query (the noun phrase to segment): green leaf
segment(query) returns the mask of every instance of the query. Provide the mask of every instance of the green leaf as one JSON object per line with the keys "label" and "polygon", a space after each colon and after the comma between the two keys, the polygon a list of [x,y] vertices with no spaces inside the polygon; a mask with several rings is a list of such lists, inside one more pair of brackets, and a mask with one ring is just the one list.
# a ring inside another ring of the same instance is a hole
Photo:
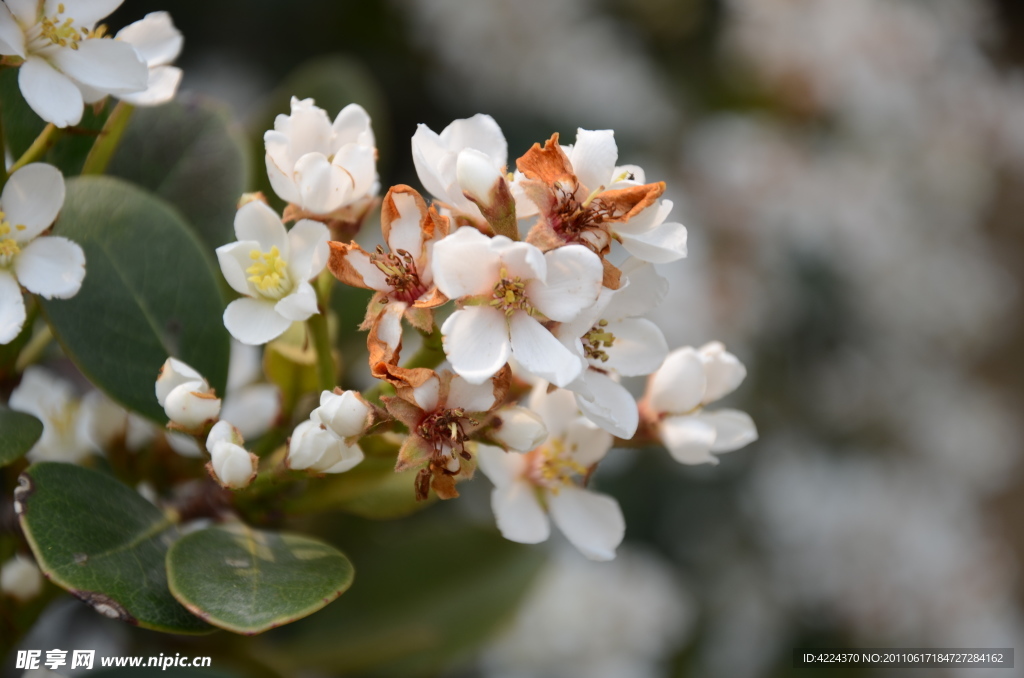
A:
{"label": "green leaf", "polygon": [[86,255],[86,274],[82,290],[71,300],[41,300],[44,312],[63,349],[90,381],[125,406],[161,423],[167,420],[154,395],[154,384],[160,367],[169,355],[178,357],[202,373],[220,394],[225,389],[230,343],[222,321],[224,303],[208,249],[196,237],[174,209],[153,195],[121,180],[107,177],[81,177],[68,181],[66,201],[54,231],[80,244]]}
{"label": "green leaf", "polygon": [[543,564],[543,550],[506,541],[494,531],[459,524],[457,516],[450,514],[443,523],[418,520],[389,523],[383,535],[379,525],[372,523],[361,541],[350,523],[338,526],[346,535],[348,550],[360,571],[360,584],[339,601],[313,617],[267,634],[254,652],[276,669],[291,676],[303,671],[403,678],[438,675],[455,661],[467,658],[508,621]]}
{"label": "green leaf", "polygon": [[167,569],[170,588],[175,598],[196,615],[223,629],[246,635],[254,635],[312,614],[334,600],[349,588],[355,575],[352,564],[342,553],[325,543],[305,536],[256,530],[238,523],[207,529],[187,535],[172,546],[167,555]]}
{"label": "green leaf", "polygon": [[135,182],[177,207],[200,236],[210,251],[234,239],[233,223],[237,203],[247,184],[250,168],[249,150],[244,134],[233,121],[226,106],[202,97],[182,95],[176,101],[157,107],[140,107],[134,111],[120,144],[107,169],[107,174]]}
{"label": "green leaf", "polygon": [[167,586],[165,559],[168,547],[180,535],[172,520],[130,488],[108,475],[71,464],[44,462],[29,467],[21,476],[15,494],[15,508],[23,531],[42,570],[50,580],[89,604],[104,615],[146,628],[175,633],[201,633],[211,631],[211,627],[191,614],[174,599]]}
{"label": "green leaf", "polygon": [[26,454],[41,437],[43,430],[43,423],[33,416],[0,406],[0,467],[8,465]]}

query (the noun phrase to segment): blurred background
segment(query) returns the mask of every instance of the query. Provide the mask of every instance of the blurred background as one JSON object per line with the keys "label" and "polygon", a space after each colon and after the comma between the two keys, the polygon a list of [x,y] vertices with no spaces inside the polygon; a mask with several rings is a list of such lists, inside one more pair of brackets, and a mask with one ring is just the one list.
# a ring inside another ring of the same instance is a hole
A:
{"label": "blurred background", "polygon": [[[353,100],[369,109],[379,144],[381,184],[418,184],[408,147],[417,122],[439,131],[452,120],[485,111],[497,120],[508,138],[510,162],[556,130],[570,143],[577,127],[615,130],[622,162],[642,165],[649,180],[663,180],[690,237],[689,259],[663,268],[673,292],[654,317],[674,347],[720,339],[749,367],[749,378],[728,403],[752,413],[762,438],[713,467],[682,467],[658,450],[617,450],[599,471],[595,484],[620,500],[627,517],[627,539],[615,563],[591,564],[561,543],[462,554],[461,525],[493,533],[486,480],[478,477],[458,500],[391,524],[328,516],[340,548],[360,539],[367,545],[353,592],[318,615],[260,639],[230,639],[247,676],[268,662],[283,676],[432,675],[467,677],[886,676],[884,669],[792,669],[793,647],[1024,647],[1022,418],[1024,326],[1020,285],[1024,270],[1024,4],[1011,0],[366,0],[222,0],[204,3],[128,0],[109,22],[113,28],[166,8],[185,36],[183,91],[223,99],[253,142],[253,188],[263,182],[261,137],[292,94],[312,97],[332,115]],[[110,624],[75,602],[53,619],[91,625],[98,642],[165,648],[167,639]],[[181,641],[170,650],[201,654],[204,645]],[[440,652],[436,639],[457,634],[455,650]],[[928,675],[975,675],[968,670],[930,671]]]}

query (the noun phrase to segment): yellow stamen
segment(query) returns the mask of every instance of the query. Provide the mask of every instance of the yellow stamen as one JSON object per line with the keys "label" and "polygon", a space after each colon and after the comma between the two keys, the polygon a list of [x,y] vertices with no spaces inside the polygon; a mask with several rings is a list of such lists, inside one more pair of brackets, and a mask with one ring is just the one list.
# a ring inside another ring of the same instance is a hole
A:
{"label": "yellow stamen", "polygon": [[573,484],[573,475],[587,476],[587,468],[572,458],[562,439],[556,438],[548,442],[541,450],[542,458],[539,468],[539,478],[547,487],[550,491],[557,494],[561,487]]}
{"label": "yellow stamen", "polygon": [[270,251],[266,252],[255,250],[250,251],[250,257],[254,263],[245,271],[249,275],[248,280],[254,284],[263,296],[274,299],[278,299],[286,295],[291,289],[292,284],[287,268],[287,262],[283,259],[277,246],[273,246]]}

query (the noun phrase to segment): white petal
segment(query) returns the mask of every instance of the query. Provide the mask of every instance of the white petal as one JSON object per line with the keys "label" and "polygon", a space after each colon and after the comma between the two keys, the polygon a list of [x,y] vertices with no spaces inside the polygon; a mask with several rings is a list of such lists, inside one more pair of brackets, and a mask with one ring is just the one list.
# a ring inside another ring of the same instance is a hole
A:
{"label": "white petal", "polygon": [[659,427],[659,434],[663,443],[676,461],[689,465],[706,463],[713,464],[719,464],[718,460],[711,452],[716,436],[716,427],[702,417],[696,416],[672,416],[663,419]]}
{"label": "white petal", "polygon": [[488,156],[482,152],[475,149],[470,148],[459,151],[456,161],[456,174],[459,187],[468,197],[479,205],[491,208],[498,194],[499,186],[505,179],[500,167],[496,167]]}
{"label": "white petal", "polygon": [[456,154],[463,149],[472,148],[485,153],[499,167],[506,165],[507,155],[507,143],[497,122],[491,116],[484,114],[477,114],[469,118],[455,120],[442,131],[440,137],[450,151]]}
{"label": "white petal", "polygon": [[580,245],[570,245],[550,251],[544,255],[547,265],[547,282],[534,281],[528,282],[526,289],[530,302],[548,318],[561,322],[570,321],[579,315],[582,310],[592,305],[597,299],[601,289],[603,274],[603,268],[599,257],[591,251]]}
{"label": "white petal", "polygon": [[657,272],[656,268],[650,263],[631,257],[619,266],[626,283],[613,293],[601,317],[611,320],[644,315],[657,307],[665,298],[669,290],[668,280]]}
{"label": "white petal", "polygon": [[74,18],[77,24],[91,27],[97,22],[113,13],[122,4],[123,0],[45,0],[44,9],[45,15],[50,16],[56,15],[61,4],[64,8],[64,16]]}
{"label": "white petal", "polygon": [[344,252],[345,259],[360,276],[366,286],[372,289],[380,291],[389,291],[393,289],[387,282],[387,276],[375,265],[371,261],[368,253],[360,249],[351,249]]}
{"label": "white petal", "polygon": [[[359,445],[347,445],[342,441],[338,441],[335,445],[328,449],[327,453],[312,468],[320,472],[329,474],[342,473],[352,469],[364,460],[365,456]],[[330,460],[330,464],[325,463],[326,458]]]}
{"label": "white petal", "polygon": [[658,370],[650,379],[648,385],[648,394],[655,413],[684,414],[699,406],[703,400],[706,388],[706,380],[704,364],[696,350],[691,347],[684,347],[671,352]]}
{"label": "white petal", "polygon": [[391,251],[406,250],[414,260],[419,260],[423,247],[423,239],[424,235],[420,223],[421,215],[414,196],[408,192],[392,192],[391,196],[399,216],[391,222],[388,237],[388,245]]}
{"label": "white petal", "polygon": [[4,3],[0,3],[0,54],[5,55],[15,55],[23,58],[26,56],[25,47],[25,36],[15,17]]}
{"label": "white petal", "polygon": [[623,247],[632,255],[642,260],[658,264],[674,262],[687,256],[687,232],[685,227],[678,223],[666,223],[647,234],[639,235],[619,234]]}
{"label": "white petal", "polygon": [[175,453],[183,457],[199,459],[203,457],[203,452],[194,438],[186,434],[166,430],[165,434],[167,443]]}
{"label": "white petal", "polygon": [[316,410],[318,418],[322,424],[330,428],[341,438],[346,438],[362,434],[368,425],[372,411],[371,407],[354,391],[345,391],[339,395],[332,391],[324,390],[321,394],[320,405]]}
{"label": "white petal", "polygon": [[493,439],[509,449],[521,452],[527,452],[534,449],[543,443],[548,438],[548,431],[540,415],[524,407],[514,406],[501,408],[494,419],[496,428],[491,435]]}
{"label": "white petal", "polygon": [[577,394],[576,401],[580,409],[586,417],[606,431],[624,439],[631,439],[636,431],[639,420],[637,404],[627,389],[609,377],[593,370],[586,370],[585,377],[590,394],[588,398]]}
{"label": "white petal", "polygon": [[86,272],[84,252],[78,244],[59,236],[39,237],[28,244],[15,259],[15,270],[19,281],[26,289],[47,299],[56,298],[66,299],[75,296],[80,289]]}
{"label": "white petal", "polygon": [[581,360],[567,348],[536,320],[523,311],[515,311],[509,320],[510,337],[513,355],[521,366],[527,371],[558,386],[563,387],[578,377],[583,368]]}
{"label": "white petal", "polygon": [[289,154],[293,161],[307,154],[314,153],[329,155],[332,150],[330,142],[333,132],[330,121],[325,111],[316,105],[313,99],[299,99],[292,97],[290,116],[279,115],[275,120],[275,130],[285,133],[289,146]]}
{"label": "white petal", "polygon": [[447,408],[459,408],[469,412],[485,412],[491,409],[495,404],[493,385],[489,380],[479,384],[472,384],[458,376],[451,379],[446,405]]}
{"label": "white petal", "polygon": [[489,379],[507,363],[512,350],[509,335],[509,330],[505,315],[501,311],[489,306],[472,306],[455,312],[444,322],[442,329],[444,351],[455,372],[472,384],[480,384]]}
{"label": "white petal", "polygon": [[474,295],[491,294],[499,275],[499,255],[492,249],[490,239],[472,227],[464,226],[436,243],[433,248],[432,261],[433,278],[439,290],[451,299]]}
{"label": "white petal", "polygon": [[326,156],[318,152],[312,152],[299,157],[294,166],[294,179],[299,191],[299,203],[303,208],[318,214],[325,214],[340,208],[349,196],[354,186],[353,177],[341,168],[328,162]]}
{"label": "white petal", "polygon": [[155,395],[160,405],[164,407],[168,394],[180,385],[191,382],[200,382],[204,384],[204,389],[209,389],[208,384],[201,374],[189,365],[175,358],[168,358],[160,368],[155,383]]}
{"label": "white petal", "polygon": [[289,468],[300,470],[308,468],[320,460],[330,446],[336,441],[336,437],[331,433],[321,428],[319,423],[311,420],[306,420],[299,424],[294,430],[290,438],[287,459]]}
{"label": "white petal", "polygon": [[0,270],[0,345],[9,343],[15,339],[23,328],[26,318],[26,311],[20,287],[15,279],[8,271]]}
{"label": "white petal", "polygon": [[539,382],[533,387],[528,400],[529,408],[540,415],[546,426],[549,436],[559,438],[564,437],[568,429],[570,423],[579,418],[579,410],[573,393],[564,389],[557,389],[548,393],[548,384],[544,382]]}
{"label": "white petal", "polygon": [[347,144],[340,149],[334,158],[333,165],[342,168],[351,180],[351,186],[348,190],[348,194],[338,206],[345,205],[365,196],[371,191],[377,179],[376,166],[376,149],[371,146],[356,144]]}
{"label": "white petal", "polygon": [[354,102],[343,107],[336,117],[332,125],[332,129],[335,137],[336,148],[340,148],[346,144],[353,143],[373,147],[375,143],[370,117],[363,107]]}
{"label": "white petal", "polygon": [[148,80],[148,67],[131,44],[114,40],[103,40],[95,39],[78,42],[78,49],[62,48],[54,50],[51,57],[52,63],[66,75],[83,84],[109,93],[120,94],[145,90]]}
{"label": "white petal", "polygon": [[297,222],[288,233],[290,252],[288,262],[289,271],[295,281],[306,281],[318,275],[326,265],[330,250],[328,244],[330,234],[325,224],[312,220],[304,219]]}
{"label": "white petal", "polygon": [[523,475],[526,468],[527,460],[524,455],[516,453],[508,453],[502,448],[481,443],[475,443],[475,450],[480,471],[498,488],[506,487],[518,481]]}
{"label": "white petal", "polygon": [[584,417],[576,417],[570,421],[565,434],[563,442],[573,460],[585,467],[591,466],[602,460],[614,443],[612,435]]}
{"label": "white petal", "polygon": [[[492,492],[491,503],[499,530],[506,539],[519,543],[532,544],[539,543],[547,540],[550,534],[550,527],[548,519],[538,499],[536,488],[526,481],[517,481],[502,487],[495,487]],[[501,453],[512,456],[517,453]]]}
{"label": "white petal", "polygon": [[714,427],[716,432],[716,437],[711,449],[714,452],[722,453],[737,450],[757,440],[758,436],[755,424],[752,419],[747,413],[733,409],[721,409],[713,412],[704,411],[699,414],[700,419]]}
{"label": "white petal", "polygon": [[[0,196],[0,208],[5,214],[5,218],[14,228],[10,234],[18,243],[25,243],[31,240],[53,224],[64,203],[65,195],[65,184],[61,172],[53,166],[43,163],[33,163],[24,166],[11,175]],[[22,225],[25,229],[17,229]]]}
{"label": "white petal", "polygon": [[254,200],[247,203],[237,210],[234,220],[234,227],[237,241],[257,241],[260,251],[265,252],[269,251],[276,246],[283,257],[289,257],[289,247],[286,229],[277,213],[265,203],[259,200]]}
{"label": "white petal", "polygon": [[592,360],[593,365],[602,369],[614,371],[623,376],[634,376],[650,374],[660,367],[668,354],[668,345],[661,330],[650,320],[639,318],[628,318],[623,320],[613,321],[603,328],[607,332],[613,334],[615,338],[611,346],[603,349],[608,357],[607,361]]}
{"label": "white petal", "polygon": [[226,442],[236,445],[242,445],[244,442],[244,438],[235,426],[226,418],[214,424],[207,436],[206,443],[207,450],[210,450],[219,443]]}
{"label": "white petal", "polygon": [[290,321],[297,322],[305,321],[311,316],[319,312],[316,294],[312,286],[307,282],[301,282],[293,292],[278,301],[274,307],[276,312]]}
{"label": "white petal", "polygon": [[254,345],[264,344],[281,335],[291,325],[291,321],[280,314],[275,310],[275,305],[272,301],[244,298],[233,301],[227,306],[223,317],[225,326],[234,338],[245,344]]}
{"label": "white petal", "polygon": [[573,545],[589,559],[603,561],[614,559],[616,549],[623,539],[625,532],[625,521],[618,503],[611,497],[575,487],[565,486],[556,494],[548,493],[548,506],[552,519]]}
{"label": "white petal", "polygon": [[413,389],[413,398],[418,406],[426,412],[433,412],[438,408],[439,401],[440,382],[436,374],[427,379],[423,384]]}
{"label": "white petal", "polygon": [[39,0],[4,0],[6,4],[17,21],[23,26],[31,26],[37,22],[40,17],[40,5]]}
{"label": "white petal", "polygon": [[[451,153],[439,136],[424,124],[419,124],[411,140],[412,153],[414,164],[419,180],[426,190],[436,198],[440,200],[448,200],[447,194],[447,181],[441,176],[440,167],[446,156],[450,157]],[[454,176],[454,166],[449,157],[450,169]]]}
{"label": "white petal", "polygon": [[160,11],[147,14],[144,18],[125,27],[116,33],[116,38],[131,44],[143,60],[151,67],[169,64],[175,60],[181,51],[183,40],[182,34],[174,25],[169,12]]}
{"label": "white petal", "polygon": [[221,414],[222,418],[233,423],[244,439],[254,439],[262,435],[275,425],[281,413],[281,392],[275,384],[258,383],[249,385],[233,391],[229,391],[223,402]]}
{"label": "white petal", "polygon": [[499,255],[501,262],[501,268],[505,269],[507,278],[519,278],[523,281],[537,280],[542,282],[546,279],[548,266],[545,256],[536,246],[523,242],[515,242],[505,236],[498,235],[491,239],[491,247]]}
{"label": "white petal", "polygon": [[165,414],[171,421],[180,425],[189,430],[199,429],[206,423],[217,418],[221,407],[221,400],[210,395],[206,390],[206,385],[202,382],[187,382],[174,388],[167,395],[164,405]]}
{"label": "white petal", "polygon": [[590,130],[578,129],[575,143],[569,156],[574,172],[582,185],[590,192],[610,185],[618,154],[613,130]]}
{"label": "white petal", "polygon": [[398,302],[392,301],[385,308],[382,314],[379,316],[377,330],[377,337],[388,346],[391,351],[397,350],[402,338],[402,325],[401,320],[408,305],[403,302]]}
{"label": "white petal", "polygon": [[249,240],[230,243],[217,248],[216,252],[221,271],[229,285],[236,291],[243,295],[254,296],[258,293],[256,289],[250,282],[246,270],[252,264],[251,252],[260,250],[261,246],[257,241]]}
{"label": "white petal", "polygon": [[137,106],[157,106],[171,101],[177,92],[184,74],[180,68],[168,65],[152,67],[149,71],[146,89],[141,92],[117,95],[119,99]]}
{"label": "white petal", "polygon": [[208,446],[211,456],[211,462],[214,472],[221,483],[229,488],[238,489],[245,487],[250,483],[256,470],[253,463],[253,459],[245,449],[238,445],[226,442],[222,442],[212,447]]}
{"label": "white petal", "polygon": [[636,215],[627,222],[613,224],[614,232],[620,235],[638,236],[650,232],[663,223],[670,213],[674,203],[670,200],[659,200]]}
{"label": "white petal", "polygon": [[720,342],[712,342],[700,348],[698,352],[704,363],[704,367],[707,379],[707,387],[702,401],[706,404],[716,401],[734,391],[741,384],[747,373],[746,369],[736,356],[728,352]]}
{"label": "white petal", "polygon": [[291,174],[292,163],[283,155],[287,153],[287,141],[283,140],[280,146],[275,145],[273,140],[282,135],[269,130],[265,135],[266,152],[265,163],[270,183],[275,193],[287,203],[300,203],[300,194]]}
{"label": "white petal", "polygon": [[62,128],[80,123],[84,109],[84,104],[82,94],[71,79],[58,71],[42,58],[29,56],[19,69],[19,88],[29,106],[44,120]]}

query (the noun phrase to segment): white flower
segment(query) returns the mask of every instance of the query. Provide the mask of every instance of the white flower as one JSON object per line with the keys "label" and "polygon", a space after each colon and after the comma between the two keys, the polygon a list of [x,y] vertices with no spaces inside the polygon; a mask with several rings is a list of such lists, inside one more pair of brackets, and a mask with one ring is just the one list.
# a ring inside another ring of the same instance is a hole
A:
{"label": "white flower", "polygon": [[265,132],[266,166],[272,187],[282,199],[314,214],[328,214],[376,194],[378,188],[375,141],[369,116],[359,104],[350,104],[341,110],[332,124],[324,110],[316,106],[313,99],[298,100],[295,96],[291,100],[291,115],[277,115],[273,129]]}
{"label": "white flower", "polygon": [[261,382],[263,375],[261,351],[258,347],[244,344],[232,339],[226,389],[221,414],[222,418],[231,422],[245,439],[254,439],[264,434],[277,424],[281,414],[282,405],[280,389],[275,384]]}
{"label": "white flower", "polygon": [[[470,118],[454,120],[439,135],[423,124],[419,124],[412,138],[412,152],[415,168],[420,181],[427,191],[458,215],[463,215],[480,222],[484,219],[477,205],[465,195],[464,191],[486,194],[486,190],[477,179],[481,174],[486,174],[487,165],[499,176],[505,169],[507,158],[507,143],[499,126],[491,116],[484,114],[477,114]],[[458,169],[460,154],[467,149],[473,149],[479,153],[463,159],[462,163],[471,162],[477,171],[472,173],[464,165],[461,179],[467,181],[466,186],[461,183]],[[488,183],[486,178],[481,183]]]}
{"label": "white flower", "polygon": [[[55,220],[64,203],[65,187],[62,175],[55,167],[39,162],[22,167],[11,175],[0,196],[0,344],[10,343],[21,331],[27,316],[19,285],[46,298],[70,298],[79,292],[85,275],[85,257],[80,245],[60,236],[39,237]],[[0,5],[0,16],[5,11]]]}
{"label": "white flower", "polygon": [[33,462],[44,461],[79,462],[94,451],[86,429],[87,421],[83,416],[71,385],[38,366],[29,366],[23,374],[21,383],[12,391],[9,401],[9,408],[36,416],[44,425],[42,436],[28,453],[28,459]]}
{"label": "white flower", "polygon": [[81,415],[84,421],[83,430],[96,451],[105,451],[115,443],[122,442],[127,450],[136,451],[153,441],[159,430],[153,423],[137,414],[128,411],[113,401],[100,391],[94,390],[86,394],[81,400]]}
{"label": "white flower", "polygon": [[601,288],[603,271],[600,258],[583,246],[565,246],[543,254],[534,246],[499,236],[488,238],[472,227],[463,227],[434,246],[433,272],[438,289],[450,298],[461,300],[465,307],[455,312],[443,323],[444,349],[454,371],[471,383],[478,384],[493,376],[513,356],[524,369],[562,387],[579,376],[583,366],[579,357],[557,340],[538,318],[560,322],[570,322],[597,299]]}
{"label": "white flower", "polygon": [[714,453],[723,453],[741,448],[757,439],[756,427],[749,414],[733,409],[721,409],[709,412],[704,410],[704,406],[725,396],[737,388],[746,375],[746,369],[735,356],[727,352],[721,343],[713,342],[700,348],[684,347],[670,353],[659,370],[650,377],[642,409],[655,427],[662,442],[677,461],[684,464],[719,463]]}
{"label": "white flower", "polygon": [[582,488],[577,479],[588,476],[591,468],[602,459],[612,445],[612,437],[579,414],[571,393],[560,389],[548,395],[547,384],[539,383],[531,393],[530,405],[543,419],[549,435],[542,445],[525,455],[482,444],[477,446],[479,468],[495,485],[491,500],[499,530],[507,539],[522,543],[538,543],[546,540],[551,532],[547,513],[573,545],[589,558],[595,560],[611,560],[624,536],[625,524],[619,505],[613,498]]}
{"label": "white flower", "polygon": [[258,457],[243,448],[244,441],[237,428],[226,421],[222,420],[213,426],[206,440],[206,446],[212,459],[208,467],[219,484],[230,489],[240,489],[249,485],[257,477]]}
{"label": "white flower", "polygon": [[182,34],[174,25],[169,13],[162,11],[147,14],[144,18],[125,27],[116,34],[117,39],[131,44],[148,67],[148,80],[146,88],[141,92],[117,95],[119,99],[138,106],[153,106],[165,103],[174,98],[183,75],[181,69],[171,65],[180,53],[183,42]]}
{"label": "white flower", "polygon": [[182,361],[169,357],[162,366],[155,384],[156,397],[171,422],[170,425],[188,432],[200,431],[206,423],[216,419],[220,413],[221,401],[215,394],[207,381],[194,369]]}
{"label": "white flower", "polygon": [[12,559],[8,560],[0,569],[0,592],[13,597],[21,601],[27,601],[38,595],[42,588],[42,576],[37,565],[32,559],[16,554]]}
{"label": "white flower", "polygon": [[537,413],[527,408],[518,406],[503,407],[495,413],[495,428],[490,432],[490,437],[507,449],[523,452],[527,452],[534,449],[543,443],[548,437],[548,432],[543,420]]}
{"label": "white flower", "polygon": [[133,46],[125,41],[104,39],[105,28],[96,23],[119,7],[122,0],[9,0],[0,4],[0,54],[17,56],[25,59],[19,70],[19,87],[27,103],[41,118],[60,127],[75,125],[81,120],[85,103],[94,103],[109,94],[130,94],[147,89],[148,67]]}
{"label": "white flower", "polygon": [[321,393],[320,406],[313,411],[318,420],[341,438],[349,438],[361,435],[371,423],[373,409],[358,392],[349,390],[339,394],[331,391],[326,390]]}
{"label": "white flower", "polygon": [[256,200],[247,203],[237,211],[234,224],[237,241],[216,249],[222,272],[231,287],[246,297],[231,302],[224,312],[224,322],[231,335],[243,343],[253,345],[264,344],[279,336],[295,321],[304,321],[319,312],[315,291],[308,281],[322,271],[328,259],[328,230],[323,224],[305,219],[298,221],[290,231],[286,230],[279,217],[266,203]]}
{"label": "white flower", "polygon": [[618,376],[636,376],[650,374],[660,367],[669,351],[662,331],[650,320],[637,317],[648,313],[663,300],[668,290],[668,282],[656,272],[653,265],[633,258],[621,265],[625,283],[617,291],[603,288],[599,300],[572,322],[563,324],[554,332],[569,348],[577,347],[588,366],[568,388],[576,393],[577,403],[584,415],[607,431],[624,439],[632,438],[636,431],[639,419],[637,406],[631,394],[617,380]]}
{"label": "white flower", "polygon": [[358,444],[349,445],[345,440],[321,422],[315,411],[310,419],[299,424],[295,429],[290,439],[287,460],[289,468],[296,470],[308,469],[321,473],[341,473],[352,469],[364,459],[364,454]]}

